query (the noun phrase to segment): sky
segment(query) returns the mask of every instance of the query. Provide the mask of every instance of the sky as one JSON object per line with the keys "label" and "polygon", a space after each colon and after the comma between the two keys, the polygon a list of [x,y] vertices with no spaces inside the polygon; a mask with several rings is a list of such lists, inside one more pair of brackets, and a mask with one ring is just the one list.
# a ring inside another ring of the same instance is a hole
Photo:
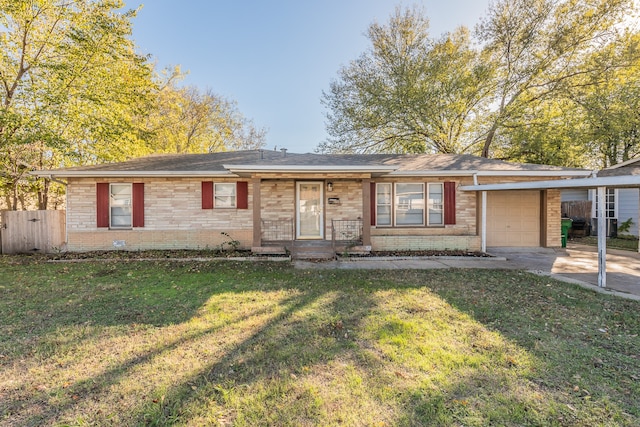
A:
{"label": "sky", "polygon": [[490,0],[426,0],[404,3],[384,0],[149,0],[145,3],[133,0],[126,0],[127,9],[142,6],[133,23],[133,38],[141,53],[150,55],[158,70],[178,65],[188,74],[183,83],[207,89],[237,103],[238,110],[258,127],[267,129],[265,149],[286,148],[291,152],[300,153],[313,152],[318,145],[328,137],[325,125],[326,108],[321,104],[322,93],[328,91],[332,80],[337,79],[339,70],[371,47],[365,33],[372,22],[387,23],[397,6],[419,6],[429,18],[431,35],[435,37],[463,25],[473,28],[486,11]]}

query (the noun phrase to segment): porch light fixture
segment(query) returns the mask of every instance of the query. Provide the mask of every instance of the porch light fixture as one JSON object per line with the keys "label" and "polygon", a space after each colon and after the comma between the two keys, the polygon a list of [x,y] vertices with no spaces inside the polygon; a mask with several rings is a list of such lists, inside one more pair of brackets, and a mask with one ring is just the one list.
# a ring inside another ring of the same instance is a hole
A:
{"label": "porch light fixture", "polygon": [[327,190],[328,192],[332,192],[333,190],[333,183],[331,182],[327,182]]}

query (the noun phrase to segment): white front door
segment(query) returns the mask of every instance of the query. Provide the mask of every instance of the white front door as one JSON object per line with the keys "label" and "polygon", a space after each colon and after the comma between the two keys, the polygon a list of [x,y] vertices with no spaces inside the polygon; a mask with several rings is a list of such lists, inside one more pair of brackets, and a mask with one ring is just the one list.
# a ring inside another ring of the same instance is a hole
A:
{"label": "white front door", "polygon": [[324,182],[297,182],[296,187],[297,210],[296,233],[296,238],[301,239],[324,239],[323,188]]}

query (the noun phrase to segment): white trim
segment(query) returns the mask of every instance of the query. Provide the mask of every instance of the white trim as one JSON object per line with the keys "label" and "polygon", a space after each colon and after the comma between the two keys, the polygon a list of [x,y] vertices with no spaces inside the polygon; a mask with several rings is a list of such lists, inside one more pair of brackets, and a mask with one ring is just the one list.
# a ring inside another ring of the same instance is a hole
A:
{"label": "white trim", "polygon": [[392,177],[415,177],[438,176],[472,176],[479,173],[475,170],[410,170],[408,171],[395,171],[386,175]]}
{"label": "white trim", "polygon": [[[597,218],[596,212],[597,206],[596,208],[597,202],[597,189],[589,189],[589,199],[592,203],[591,204],[591,218]],[[618,208],[619,194],[619,190],[616,188],[611,188],[607,187],[605,190],[605,201],[606,202],[606,196],[608,190],[614,190],[614,217],[606,217],[607,220],[611,218],[618,218],[619,206]],[[606,205],[605,203],[605,207],[604,211],[607,212]]]}
{"label": "white trim", "polygon": [[426,170],[396,171],[389,173],[388,176],[408,177],[431,176],[507,176],[553,176],[564,177],[568,176],[583,177],[590,176],[593,171],[573,170],[538,170],[534,171],[520,170],[444,170]]}
{"label": "white trim", "polygon": [[556,176],[560,177],[567,176],[583,177],[592,175],[592,171],[580,170],[538,170],[534,171],[520,170],[485,170],[483,171],[478,171],[478,176]]}
{"label": "white trim", "polygon": [[[393,183],[389,182],[375,182],[375,194],[371,195],[374,199],[375,211],[375,226],[386,227],[393,227],[394,221],[394,188]],[[378,187],[382,185],[389,186],[389,201],[388,205],[382,205],[389,207],[389,224],[379,224],[379,215],[378,208],[380,205],[378,202]]]}
{"label": "white trim", "polygon": [[103,171],[98,170],[86,171],[44,171],[32,171],[28,173],[32,175],[45,178],[60,177],[86,177],[90,178],[113,177],[125,178],[132,177],[165,177],[169,176],[174,177],[238,177],[238,175],[225,171]]}
{"label": "white trim", "polygon": [[615,169],[629,165],[637,162],[640,161],[640,158],[634,158],[623,162],[610,166],[604,169],[605,170]]}
{"label": "white trim", "polygon": [[[325,181],[296,181],[296,239],[305,240],[320,240],[324,239],[325,233],[324,216],[325,212],[324,205],[324,189]],[[301,184],[318,184],[320,189],[319,202],[320,211],[319,214],[319,236],[300,236],[301,229],[300,222],[301,218],[300,211],[300,188]]]}
{"label": "white trim", "polygon": [[598,205],[598,268],[598,286],[604,288],[606,287],[606,235],[607,235],[604,205],[602,201],[606,199],[606,187],[600,185],[597,189],[598,198],[601,202]]}
{"label": "white trim", "polygon": [[481,251],[484,253],[487,249],[487,192],[482,190],[481,195]]}
{"label": "white trim", "polygon": [[[237,209],[237,182],[213,182],[213,199],[214,209]],[[233,188],[232,194],[233,200],[233,206],[217,206],[216,200],[217,194],[220,191],[216,191],[216,186],[220,185],[225,185]]]}
{"label": "white trim", "polygon": [[564,179],[545,181],[532,181],[512,183],[469,185],[460,186],[460,189],[466,191],[494,191],[511,190],[534,189],[552,189],[575,188],[596,188],[600,186],[624,188],[625,187],[636,187],[640,186],[640,175],[624,176],[588,178]]}
{"label": "white trim", "polygon": [[[393,227],[397,228],[416,227],[424,227],[426,224],[426,217],[425,219],[426,211],[426,187],[424,182],[394,182],[393,189],[393,197],[392,201],[393,203],[392,207],[393,211]],[[398,224],[398,214],[399,208],[397,207],[401,204],[397,201],[399,197],[397,187],[399,185],[420,185],[422,189],[422,199],[423,205],[422,222],[419,224]]]}
{"label": "white trim", "polygon": [[274,165],[222,165],[227,171],[173,171],[161,170],[155,171],[125,170],[41,170],[28,172],[34,176],[49,178],[58,177],[88,177],[92,178],[101,177],[231,177],[237,177],[243,173],[261,172],[298,173],[363,173],[380,174],[393,177],[460,176],[514,176],[537,177],[551,176],[556,177],[579,177],[592,175],[592,171],[580,171],[570,170],[548,171],[504,170],[424,170],[406,171],[398,170],[398,166],[312,166],[292,165],[288,166]]}
{"label": "white trim", "polygon": [[[424,211],[426,226],[445,226],[445,197],[444,182],[427,182],[424,195],[425,200],[425,207]],[[430,186],[438,186],[442,189],[440,193],[442,198],[441,203],[442,207],[440,211],[441,215],[441,222],[439,223],[431,224],[429,211],[431,206],[430,199]]]}
{"label": "white trim", "polygon": [[[109,183],[109,229],[119,230],[126,229],[132,229],[133,225],[133,188],[132,183],[112,182],[114,183]],[[129,225],[114,225],[112,220],[113,198],[114,200],[112,186],[128,186],[129,190],[129,201],[130,205],[129,207],[130,211],[129,216]]]}
{"label": "white trim", "polygon": [[291,172],[310,173],[336,172],[347,173],[361,172],[380,173],[388,173],[397,170],[398,166],[341,166],[319,165],[232,165],[223,165],[224,168],[236,173],[267,172],[274,172],[287,173]]}

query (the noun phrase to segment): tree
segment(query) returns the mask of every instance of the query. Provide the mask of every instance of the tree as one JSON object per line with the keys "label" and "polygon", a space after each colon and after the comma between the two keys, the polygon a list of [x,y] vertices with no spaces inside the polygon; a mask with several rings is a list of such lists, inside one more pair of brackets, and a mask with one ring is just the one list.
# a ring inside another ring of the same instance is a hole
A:
{"label": "tree", "polygon": [[235,103],[217,95],[210,90],[202,91],[192,86],[178,87],[176,83],[182,76],[178,68],[168,75],[157,94],[155,108],[148,119],[147,127],[152,136],[152,144],[156,152],[173,153],[196,153],[259,148],[265,145],[266,130],[257,127],[240,113]]}
{"label": "tree", "polygon": [[429,152],[450,153],[464,151],[473,138],[475,118],[482,112],[491,70],[472,47],[469,32],[463,27],[436,40],[429,37],[427,20],[417,8],[401,11],[398,7],[387,25],[373,23],[367,33],[372,49],[339,71],[339,79],[332,82],[329,92],[323,93],[323,104],[328,108],[327,129],[331,138],[319,147],[319,151],[346,152]]}
{"label": "tree", "polygon": [[585,84],[584,75],[600,75],[613,64],[590,63],[591,67],[585,67],[591,55],[616,41],[619,35],[618,31],[626,14],[635,9],[633,0],[500,0],[490,6],[488,16],[480,22],[477,33],[480,40],[485,43],[484,51],[494,64],[496,71],[496,84],[491,103],[497,106],[492,113],[481,152],[482,156],[489,157],[495,139],[501,130],[526,124],[524,113],[530,108],[537,109],[534,104],[562,96],[571,88]]}
{"label": "tree", "polygon": [[578,124],[583,123],[583,113],[572,101],[565,99],[555,99],[544,102],[532,104],[519,119],[521,124],[512,127],[504,126],[493,142],[493,148],[494,156],[500,158],[518,162],[573,167],[584,167],[590,163],[589,152],[585,145],[579,142],[585,140],[584,127]]}
{"label": "tree", "polygon": [[590,63],[609,64],[605,72],[585,76],[583,85],[578,85],[567,95],[581,111],[581,121],[587,150],[597,167],[604,168],[630,159],[640,154],[640,61],[637,52],[640,42],[640,33],[627,33],[622,40],[593,54]]}
{"label": "tree", "polygon": [[25,192],[34,189],[38,192],[39,209],[47,208],[48,182],[35,183],[27,174],[28,170],[65,166],[82,163],[121,159],[148,152],[143,133],[136,125],[136,119],[147,108],[153,89],[152,68],[146,57],[137,54],[133,43],[129,38],[131,31],[130,19],[135,16],[135,11],[120,12],[124,4],[121,0],[0,0],[0,25],[3,29],[0,40],[0,178],[10,209],[17,209],[19,200],[24,200]]}
{"label": "tree", "polygon": [[[323,93],[323,102],[328,109],[327,128],[330,138],[318,147],[320,151],[355,152],[370,151],[405,152],[466,152],[510,160],[529,161],[576,166],[586,163],[602,150],[609,152],[608,158],[624,158],[634,152],[636,130],[629,128],[626,134],[606,130],[609,142],[605,145],[602,132],[615,121],[617,127],[636,122],[634,105],[633,78],[620,76],[638,63],[638,34],[628,29],[625,17],[636,12],[633,0],[497,0],[477,27],[473,39],[464,28],[435,39],[428,37],[428,20],[415,9],[403,11],[397,9],[387,25],[371,24],[368,33],[372,48],[340,71],[338,79],[332,82],[328,93]],[[594,103],[606,101],[616,103],[619,113],[610,107],[599,110]],[[585,119],[594,124],[588,133],[584,125]],[[614,140],[627,146],[615,148]]]}

